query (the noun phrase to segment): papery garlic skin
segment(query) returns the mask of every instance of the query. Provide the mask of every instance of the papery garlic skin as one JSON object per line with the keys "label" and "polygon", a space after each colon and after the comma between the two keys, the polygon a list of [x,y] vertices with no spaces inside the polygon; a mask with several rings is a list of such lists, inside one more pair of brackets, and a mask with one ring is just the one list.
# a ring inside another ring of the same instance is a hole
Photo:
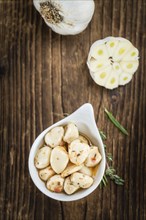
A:
{"label": "papery garlic skin", "polygon": [[[94,12],[95,6],[94,1],[92,0],[68,0],[70,1],[62,0],[50,0],[46,1],[42,0],[33,0],[34,5],[35,7],[39,12],[43,18],[46,24],[55,32],[62,35],[74,35],[79,33],[83,31],[88,25],[92,18]],[[42,13],[42,3],[47,3],[48,1],[49,8],[50,6],[53,12],[49,12],[49,17],[47,12]],[[54,12],[53,10],[54,7]]]}
{"label": "papery garlic skin", "polygon": [[107,38],[100,40],[98,40],[92,44],[92,45],[89,52],[87,63],[90,73],[91,77],[92,77],[96,84],[100,85],[108,89],[114,89],[121,85],[124,85],[130,82],[139,65],[139,53],[138,49],[134,47],[130,41],[124,38],[118,37],[107,37]]}

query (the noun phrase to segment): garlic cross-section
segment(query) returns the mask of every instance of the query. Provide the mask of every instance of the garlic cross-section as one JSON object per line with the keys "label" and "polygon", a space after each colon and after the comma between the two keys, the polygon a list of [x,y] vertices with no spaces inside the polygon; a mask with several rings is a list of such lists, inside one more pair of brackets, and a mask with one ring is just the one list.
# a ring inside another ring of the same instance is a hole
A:
{"label": "garlic cross-section", "polygon": [[139,53],[138,49],[134,47],[130,41],[124,38],[118,37],[108,37],[102,40],[99,40],[92,44],[92,45],[89,52],[87,63],[90,73],[91,77],[92,77],[96,84],[100,85],[108,89],[114,89],[121,85],[124,85],[130,82],[139,65],[139,60],[138,62],[139,57]]}

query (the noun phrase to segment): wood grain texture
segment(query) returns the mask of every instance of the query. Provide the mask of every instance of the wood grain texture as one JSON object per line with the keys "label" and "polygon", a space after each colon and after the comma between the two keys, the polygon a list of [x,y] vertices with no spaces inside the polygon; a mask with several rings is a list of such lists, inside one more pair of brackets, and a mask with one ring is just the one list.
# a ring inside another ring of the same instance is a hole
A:
{"label": "wood grain texture", "polygon": [[[0,179],[1,183],[0,192],[0,220],[12,219],[59,220],[93,220],[134,219],[141,220],[146,219],[145,206],[146,195],[145,191],[146,185],[145,177],[146,171],[145,153],[146,137],[146,38],[146,0],[110,0],[95,0],[96,7],[94,16],[88,28],[81,34],[74,36],[60,36],[52,32],[45,24],[33,6],[31,1],[16,0],[10,1],[0,1],[0,116],[0,153],[1,157],[0,161],[1,167]],[[112,153],[114,160],[113,164],[116,168],[118,173],[125,179],[125,183],[124,187],[118,187],[111,182],[106,188],[102,189],[98,188],[90,195],[86,198],[75,202],[61,202],[50,199],[43,195],[34,185],[29,175],[28,168],[28,159],[30,147],[39,133],[52,124],[62,118],[63,113],[71,113],[85,102],[89,102],[93,105],[97,124],[99,128],[107,134],[107,145],[108,151]],[[111,35],[124,37],[130,40],[140,51],[140,64],[138,70],[130,84],[112,91],[109,91],[96,85],[90,77],[86,64],[87,55],[91,44],[96,40]],[[110,110],[122,124],[126,127],[129,132],[129,137],[123,136],[109,121],[104,113],[104,107]]]}

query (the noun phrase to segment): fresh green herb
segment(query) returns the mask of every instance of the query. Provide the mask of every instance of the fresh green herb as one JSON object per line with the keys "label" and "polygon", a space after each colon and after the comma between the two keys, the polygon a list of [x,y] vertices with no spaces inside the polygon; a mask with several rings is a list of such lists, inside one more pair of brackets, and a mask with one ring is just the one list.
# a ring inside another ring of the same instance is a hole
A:
{"label": "fresh green herb", "polygon": [[[102,180],[100,184],[100,187],[105,186],[107,186],[108,182],[108,178],[113,181],[114,181],[115,184],[120,185],[124,185],[124,180],[116,174],[116,170],[111,166],[109,166],[108,162],[111,163],[113,162],[113,157],[111,153],[107,153],[106,145],[104,144],[105,151],[107,160],[106,164],[107,168],[104,175]],[[105,140],[106,135],[101,131],[100,130],[100,134],[103,141]]]}
{"label": "fresh green herb", "polygon": [[128,135],[128,133],[126,129],[118,122],[112,114],[113,113],[110,113],[105,107],[105,112],[111,121],[123,134]]}
{"label": "fresh green herb", "polygon": [[108,167],[105,173],[105,175],[115,182],[115,184],[120,185],[124,185],[124,180],[116,174],[116,170],[112,167]]}
{"label": "fresh green herb", "polygon": [[103,131],[100,130],[99,132],[101,137],[103,141],[107,139],[107,138]]}

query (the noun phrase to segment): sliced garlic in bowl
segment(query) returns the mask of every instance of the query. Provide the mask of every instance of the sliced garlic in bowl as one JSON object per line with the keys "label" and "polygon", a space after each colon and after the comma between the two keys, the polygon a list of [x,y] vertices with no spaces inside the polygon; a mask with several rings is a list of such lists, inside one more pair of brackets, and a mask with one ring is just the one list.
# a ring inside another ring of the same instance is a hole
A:
{"label": "sliced garlic in bowl", "polygon": [[[98,40],[92,44],[92,45],[89,52],[87,63],[91,77],[92,77],[96,84],[100,85],[108,89],[114,89],[121,85],[124,85],[128,83],[132,80],[133,75],[136,71],[138,69],[139,63],[139,53],[138,49],[134,47],[130,41],[124,38],[120,37],[108,37],[102,40]],[[127,74],[127,76],[124,75]]]}
{"label": "sliced garlic in bowl", "polygon": [[[49,197],[55,199],[59,201],[72,201],[80,199],[90,194],[97,188],[103,177],[105,169],[105,153],[103,143],[101,139],[100,135],[95,122],[93,109],[91,105],[87,103],[82,106],[72,114],[60,121],[54,124],[42,132],[37,138],[33,144],[30,151],[29,160],[29,171],[32,179],[34,183],[40,191]],[[57,146],[52,149],[51,150],[51,158],[55,149],[59,149],[59,153],[55,154],[56,159],[53,159],[53,163],[52,163],[52,159],[50,159],[51,163],[44,168],[40,171],[35,165],[35,157],[37,153],[42,147],[44,143],[44,139],[47,133],[48,133],[53,129],[61,125],[64,128],[71,123],[75,124],[78,129],[79,133],[78,139],[75,139],[73,142],[80,145],[81,144],[89,147],[91,146],[90,141],[91,139],[92,144],[99,147],[99,150],[101,154],[102,158],[98,167],[98,171],[93,173],[92,179],[87,179],[90,177],[90,172],[86,172],[88,175],[79,172],[83,166],[83,162],[81,165],[71,164],[69,160],[66,166],[64,164],[62,173],[59,169],[62,167],[62,163],[58,166],[55,161],[58,156],[62,159],[60,156],[63,153],[63,157],[69,156],[70,143],[65,142],[66,146]],[[81,184],[82,188],[81,190],[77,190],[81,188],[81,187],[73,184],[71,180],[71,176],[75,173],[79,173],[79,176],[82,175],[83,179]],[[48,170],[50,166],[53,171],[53,167],[55,167],[54,170],[58,169],[56,174],[56,170],[53,174]],[[68,155],[65,156],[63,152],[66,152]],[[54,162],[55,166],[51,166]],[[93,178],[93,182],[91,181]]]}

